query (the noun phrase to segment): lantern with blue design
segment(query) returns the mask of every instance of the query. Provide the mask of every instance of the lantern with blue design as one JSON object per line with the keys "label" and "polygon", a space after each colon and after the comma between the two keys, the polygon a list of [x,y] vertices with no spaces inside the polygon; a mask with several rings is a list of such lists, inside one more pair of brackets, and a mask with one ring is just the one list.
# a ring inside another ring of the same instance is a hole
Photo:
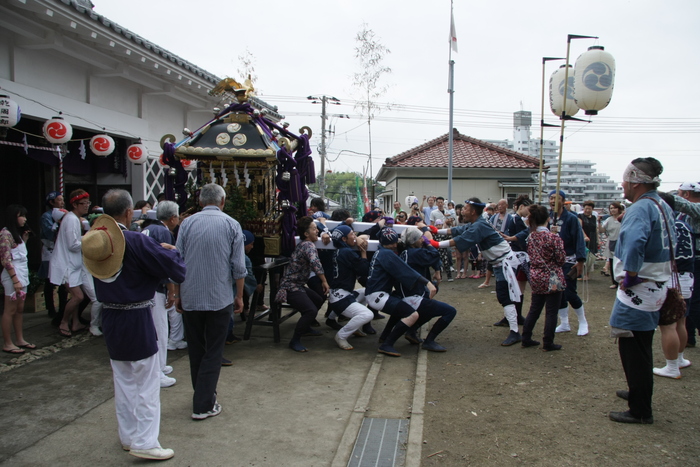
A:
{"label": "lantern with blue design", "polygon": [[610,102],[613,90],[615,70],[615,61],[611,54],[605,51],[603,46],[590,46],[586,52],[579,56],[575,64],[574,73],[574,98],[579,108],[584,110],[586,115],[597,115],[598,111],[604,109]]}
{"label": "lantern with blue design", "polygon": [[[568,87],[564,83],[566,76],[566,65],[562,65],[551,75],[549,85],[550,107],[552,112],[560,118],[564,112],[566,116],[573,116],[578,112],[579,108],[574,100],[573,92],[574,74],[574,69],[568,64]],[[566,99],[564,97],[564,88],[568,89]]]}

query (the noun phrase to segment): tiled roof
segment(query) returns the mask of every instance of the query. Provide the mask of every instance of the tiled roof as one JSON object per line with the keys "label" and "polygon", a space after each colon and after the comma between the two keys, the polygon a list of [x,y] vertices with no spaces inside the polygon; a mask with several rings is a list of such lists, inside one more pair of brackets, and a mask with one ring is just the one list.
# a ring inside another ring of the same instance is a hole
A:
{"label": "tiled roof", "polygon": [[[474,138],[461,134],[454,128],[453,139],[453,168],[508,168],[539,169],[539,159]],[[386,158],[384,167],[435,167],[440,168],[448,166],[449,152],[448,133],[391,158]]]}
{"label": "tiled roof", "polygon": [[86,16],[108,28],[112,29],[138,45],[147,49],[178,65],[208,81],[215,84],[219,82],[220,78],[206,71],[153,43],[123,27],[86,7],[86,3],[92,3],[90,2],[71,0],[59,0],[64,4],[72,7],[80,13]]}

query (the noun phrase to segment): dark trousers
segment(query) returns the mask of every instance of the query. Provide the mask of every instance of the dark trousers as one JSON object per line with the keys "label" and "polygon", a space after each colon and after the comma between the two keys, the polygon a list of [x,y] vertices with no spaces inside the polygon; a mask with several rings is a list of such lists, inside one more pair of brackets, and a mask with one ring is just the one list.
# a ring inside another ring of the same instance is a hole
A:
{"label": "dark trousers", "polygon": [[495,266],[493,269],[493,274],[496,281],[496,293],[497,299],[500,305],[504,307],[508,305],[515,304],[510,297],[508,283],[504,275],[502,266]]}
{"label": "dark trousers", "polygon": [[436,300],[428,299],[423,299],[417,310],[419,314],[418,320],[416,322],[411,328],[415,330],[435,317],[439,317],[446,325],[450,323],[456,315],[456,309],[451,305]]}
{"label": "dark trousers", "polygon": [[696,271],[694,275],[694,288],[690,303],[688,318],[686,321],[686,327],[688,334],[688,343],[695,345],[696,343],[696,329],[700,329],[700,262],[696,261],[695,263]]}
{"label": "dark trousers", "polygon": [[531,299],[531,306],[524,323],[522,336],[524,341],[531,340],[534,327],[541,314],[542,310],[546,306],[544,327],[543,342],[545,346],[553,344],[554,337],[561,297],[562,292],[547,294],[537,294],[533,293]]}
{"label": "dark trousers", "polygon": [[613,258],[608,258],[608,271],[611,277],[612,286],[613,285],[618,286],[618,282],[615,279],[615,277],[613,267]]}
{"label": "dark trousers", "polygon": [[47,278],[44,284],[44,293],[46,306],[50,316],[54,316],[58,313],[60,313],[62,317],[67,301],[67,292],[65,288],[60,286],[58,287],[59,307],[57,311],[55,307],[53,291],[56,286],[51,283]]}
{"label": "dark trousers", "polygon": [[618,338],[619,353],[629,388],[629,411],[635,418],[648,418],[652,416],[653,374],[653,367],[652,344],[654,333],[653,331],[633,331],[634,337],[624,337]]}
{"label": "dark trousers", "polygon": [[300,338],[302,334],[310,330],[311,324],[316,318],[318,311],[326,299],[310,288],[305,288],[301,291],[287,292],[287,303],[297,310],[301,315],[296,325],[293,338],[296,339]]}
{"label": "dark trousers", "polygon": [[196,311],[184,310],[183,321],[188,341],[188,351],[189,355],[192,385],[194,390],[193,401],[193,413],[204,413],[212,409],[216,400],[216,390],[221,368],[221,362],[229,321],[233,311],[233,304],[216,311]]}
{"label": "dark trousers", "polygon": [[[400,320],[409,316],[416,312],[412,306],[395,296],[391,296],[382,310],[382,312],[390,315],[390,316],[379,339],[382,341],[386,340],[393,329],[399,322]],[[413,329],[417,329],[419,327],[414,325]],[[425,320],[426,323],[432,316]]]}
{"label": "dark trousers", "polygon": [[577,293],[577,277],[572,278],[568,275],[574,265],[566,263],[562,268],[566,279],[566,288],[561,297],[560,304],[560,309],[567,308],[567,303],[571,305],[575,309],[580,308],[583,304]]}

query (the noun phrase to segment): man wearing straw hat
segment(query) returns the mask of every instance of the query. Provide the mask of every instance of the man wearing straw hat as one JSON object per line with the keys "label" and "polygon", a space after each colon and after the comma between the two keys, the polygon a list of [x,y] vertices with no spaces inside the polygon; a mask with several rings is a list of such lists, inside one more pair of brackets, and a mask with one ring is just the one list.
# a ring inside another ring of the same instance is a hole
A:
{"label": "man wearing straw hat", "polygon": [[133,201],[129,193],[123,190],[114,189],[107,192],[103,198],[104,214],[96,219],[92,229],[82,239],[83,259],[85,266],[95,279],[95,289],[98,300],[103,303],[103,331],[113,370],[116,414],[122,448],[135,457],[157,460],[173,458],[173,449],[163,449],[158,441],[160,422],[160,371],[156,332],[150,310],[158,283],[165,279],[181,282],[185,279],[185,264],[174,246],[159,243],[140,233],[128,231],[133,215]]}

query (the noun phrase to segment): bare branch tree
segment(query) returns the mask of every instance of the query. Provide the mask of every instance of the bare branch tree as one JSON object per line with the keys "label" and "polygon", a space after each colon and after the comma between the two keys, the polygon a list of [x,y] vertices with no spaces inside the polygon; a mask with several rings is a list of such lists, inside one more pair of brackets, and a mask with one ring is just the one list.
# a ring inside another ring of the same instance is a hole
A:
{"label": "bare branch tree", "polygon": [[[384,65],[384,59],[391,51],[380,43],[373,30],[369,28],[368,23],[363,23],[355,38],[357,44],[355,48],[355,58],[358,60],[360,71],[353,75],[353,85],[358,89],[360,96],[354,108],[367,118],[369,142],[369,164],[370,176],[373,180],[372,163],[372,150],[371,119],[384,108],[389,108],[388,105],[381,105],[376,101],[387,92],[389,86],[380,84],[381,78],[392,71],[389,67]],[[371,190],[372,203],[374,203],[374,183],[372,183]]]}
{"label": "bare branch tree", "polygon": [[255,85],[255,90],[258,95],[262,94],[260,89],[257,88],[258,75],[255,72],[255,57],[247,47],[245,51],[242,55],[238,55],[239,67],[237,71],[238,76],[244,80],[248,79],[252,85]]}

